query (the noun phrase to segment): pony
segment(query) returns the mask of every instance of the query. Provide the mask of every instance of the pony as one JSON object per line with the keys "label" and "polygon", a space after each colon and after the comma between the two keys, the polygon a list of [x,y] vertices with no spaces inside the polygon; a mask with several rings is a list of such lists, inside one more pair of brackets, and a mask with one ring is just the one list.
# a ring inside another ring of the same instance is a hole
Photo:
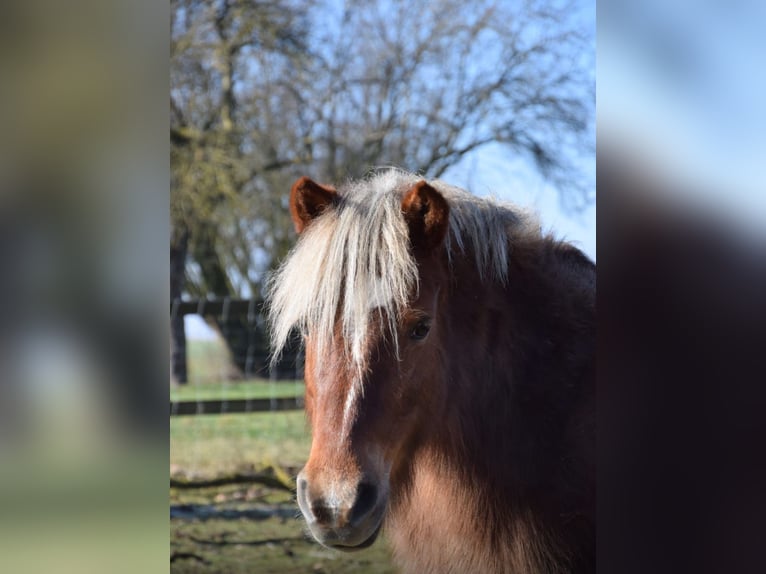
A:
{"label": "pony", "polygon": [[371,546],[383,528],[396,563],[406,573],[550,573],[595,572],[595,264],[576,248],[542,233],[536,217],[512,205],[478,197],[440,181],[427,181],[413,174],[391,169],[333,188],[303,177],[292,186],[288,209],[299,237],[296,245],[270,279],[267,293],[275,359],[297,327],[305,344],[305,409],[312,436],[309,459],[297,478],[297,501],[312,536],[324,546],[349,552]]}

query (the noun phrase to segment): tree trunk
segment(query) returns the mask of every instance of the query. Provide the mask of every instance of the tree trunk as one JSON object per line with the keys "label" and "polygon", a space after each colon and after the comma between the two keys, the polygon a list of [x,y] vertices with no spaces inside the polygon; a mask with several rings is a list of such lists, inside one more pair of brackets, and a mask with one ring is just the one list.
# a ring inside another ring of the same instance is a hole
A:
{"label": "tree trunk", "polygon": [[[226,379],[235,380],[253,377],[272,377],[279,379],[296,377],[296,353],[300,346],[299,339],[294,340],[283,355],[282,359],[272,371],[269,365],[269,337],[263,318],[257,319],[251,324],[249,317],[235,314],[221,313],[204,317],[207,321],[215,324],[227,346],[231,360],[230,368],[226,374]],[[216,230],[213,226],[204,225],[195,231],[194,239],[191,243],[192,256],[200,267],[204,293],[211,298],[238,297],[227,276],[226,270],[218,254],[215,243],[217,238]]]}
{"label": "tree trunk", "polygon": [[[185,266],[188,249],[189,233],[187,229],[183,229],[173,235],[175,236],[171,239],[170,254],[170,295],[171,303],[181,297],[185,280]],[[185,327],[183,315],[171,315],[171,376],[178,384],[186,384],[188,380],[188,372]]]}
{"label": "tree trunk", "polygon": [[[235,297],[236,295],[227,276],[227,272],[216,249],[217,230],[212,224],[202,223],[196,231],[192,247],[192,255],[195,261],[199,264],[203,283],[204,294],[209,297],[220,299],[227,297]],[[241,379],[246,373],[245,365],[247,352],[247,325],[245,319],[237,316],[232,317],[219,315],[212,317],[205,317],[206,321],[212,319],[219,330],[228,348],[232,362],[231,367],[226,374],[226,378],[230,380]]]}

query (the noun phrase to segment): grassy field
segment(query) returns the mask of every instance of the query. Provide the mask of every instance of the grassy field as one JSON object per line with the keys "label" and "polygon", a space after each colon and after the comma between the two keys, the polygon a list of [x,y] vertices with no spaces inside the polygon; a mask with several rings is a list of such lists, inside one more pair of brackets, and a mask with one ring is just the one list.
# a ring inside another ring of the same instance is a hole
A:
{"label": "grassy field", "polygon": [[172,402],[181,401],[247,399],[262,398],[297,397],[304,395],[304,385],[302,381],[286,381],[272,382],[264,380],[252,380],[240,382],[225,382],[190,384],[172,387],[170,391],[170,398]]}
{"label": "grassy field", "polygon": [[187,358],[189,382],[193,384],[202,382],[226,380],[226,375],[231,371],[230,355],[225,343],[221,338],[216,340],[187,340]]}
{"label": "grassy field", "polygon": [[227,375],[232,373],[229,354],[222,340],[189,340],[187,347],[188,373],[188,383],[184,385],[170,385],[170,401],[221,400],[294,397],[304,395],[304,386],[302,381],[256,379],[244,381],[229,381]]}
{"label": "grassy field", "polygon": [[[216,488],[170,489],[171,529],[171,572],[194,572],[305,573],[320,574],[361,572],[375,574],[395,573],[384,538],[363,552],[348,554],[325,549],[306,536],[293,493],[256,484],[235,484]],[[305,462],[309,452],[310,438],[303,411],[171,417],[170,423],[171,475],[187,478],[220,476],[238,472],[258,471],[269,466],[277,466],[293,477]],[[211,385],[211,392],[221,392]],[[246,388],[257,390],[257,385]]]}
{"label": "grassy field", "polygon": [[188,475],[212,476],[234,472],[239,470],[275,464],[285,467],[301,467],[309,454],[310,436],[305,423],[304,411],[275,412],[170,417],[170,455],[171,471],[182,471]]}

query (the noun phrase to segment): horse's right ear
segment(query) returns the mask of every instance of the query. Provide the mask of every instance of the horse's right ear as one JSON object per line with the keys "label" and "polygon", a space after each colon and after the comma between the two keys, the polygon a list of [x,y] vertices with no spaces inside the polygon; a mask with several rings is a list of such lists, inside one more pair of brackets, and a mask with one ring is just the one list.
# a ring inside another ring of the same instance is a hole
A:
{"label": "horse's right ear", "polygon": [[419,181],[403,197],[401,207],[404,216],[409,228],[409,235],[411,244],[416,251],[429,252],[442,244],[448,230],[449,220],[449,205],[444,197],[434,188],[425,181]]}
{"label": "horse's right ear", "polygon": [[296,232],[300,234],[311,222],[328,208],[335,200],[337,196],[336,190],[329,186],[323,186],[304,176],[295,182],[291,190],[289,208]]}

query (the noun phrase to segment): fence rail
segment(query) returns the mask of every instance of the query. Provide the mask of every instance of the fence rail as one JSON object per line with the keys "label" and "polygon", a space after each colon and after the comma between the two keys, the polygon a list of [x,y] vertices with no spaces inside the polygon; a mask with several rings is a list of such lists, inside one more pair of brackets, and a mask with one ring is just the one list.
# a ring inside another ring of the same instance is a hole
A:
{"label": "fence rail", "polygon": [[241,399],[221,400],[183,401],[170,402],[170,416],[188,416],[208,414],[246,413],[253,412],[271,412],[297,410],[304,410],[303,397],[284,397],[278,398]]}
{"label": "fence rail", "polygon": [[171,303],[171,317],[176,316],[183,316],[193,314],[197,314],[203,316],[213,315],[223,317],[247,317],[252,321],[255,316],[263,314],[263,309],[264,305],[263,301],[252,299],[240,299],[225,298],[213,300],[209,299],[187,300],[174,299]]}

